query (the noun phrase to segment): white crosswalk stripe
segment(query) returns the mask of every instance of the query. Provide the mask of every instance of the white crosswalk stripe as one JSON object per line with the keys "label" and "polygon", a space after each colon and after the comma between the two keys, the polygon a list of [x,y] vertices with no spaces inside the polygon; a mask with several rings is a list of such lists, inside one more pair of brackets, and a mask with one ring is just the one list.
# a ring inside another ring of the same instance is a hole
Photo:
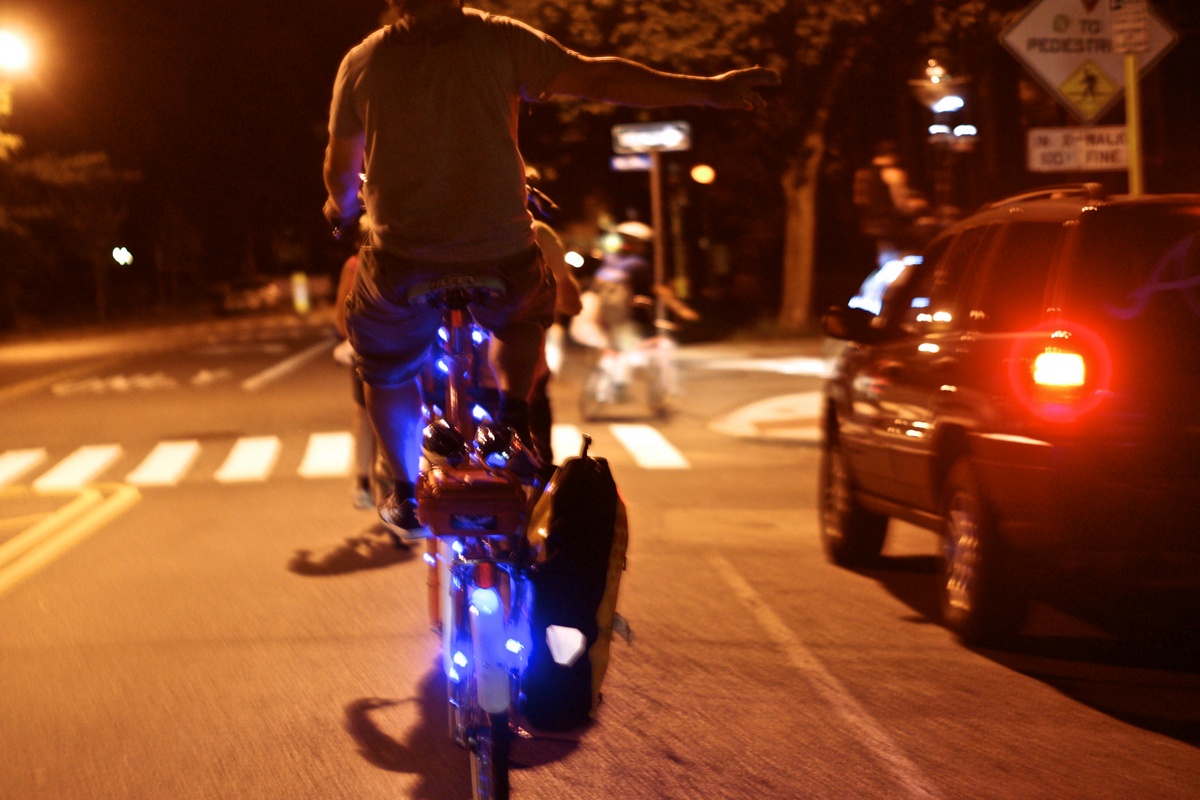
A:
{"label": "white crosswalk stripe", "polygon": [[557,424],[552,426],[551,435],[551,447],[556,461],[560,463],[567,457],[579,454],[582,444],[582,432],[578,426],[567,424]]}
{"label": "white crosswalk stripe", "polygon": [[227,483],[265,481],[273,469],[281,448],[280,438],[273,436],[260,436],[258,437],[244,437],[237,440],[225,461],[214,476],[218,482]]}
{"label": "white crosswalk stripe", "polygon": [[118,458],[122,452],[122,448],[114,443],[106,445],[91,445],[80,447],[69,456],[34,481],[33,488],[39,492],[78,489],[90,483]]}
{"label": "white crosswalk stripe", "polygon": [[186,474],[200,452],[200,442],[193,440],[188,441],[169,441],[159,443],[143,461],[126,478],[126,482],[138,486],[165,486],[178,484]]}
{"label": "white crosswalk stripe", "polygon": [[0,488],[4,487],[32,469],[47,457],[47,451],[41,448],[6,451],[0,455]]}
{"label": "white crosswalk stripe", "polygon": [[612,432],[640,466],[649,469],[674,469],[687,468],[689,464],[684,456],[666,440],[659,431],[649,425],[623,424],[615,424],[610,427]]}
{"label": "white crosswalk stripe", "polygon": [[[175,487],[189,480],[212,480],[228,484],[266,481],[277,472],[285,443],[277,436],[244,436],[233,441],[215,473],[194,474],[205,446],[199,440],[171,440],[158,442],[128,473],[104,474],[124,457],[126,451],[118,444],[86,445],[53,463],[46,448],[26,448],[0,451],[0,489],[32,476],[32,487],[38,491],[58,491],[78,489],[101,480],[120,481],[139,487]],[[691,464],[661,433],[648,424],[608,424],[588,427],[587,432],[601,438],[601,445],[592,448],[591,454],[620,460],[620,451],[626,451],[634,464],[645,469],[688,469]],[[303,455],[294,474],[304,479],[349,478],[354,468],[354,438],[349,431],[311,433],[306,439]],[[556,424],[552,430],[552,447],[559,462],[580,452],[584,430],[573,424]]]}
{"label": "white crosswalk stripe", "polygon": [[349,474],[354,455],[354,440],[352,435],[346,432],[312,434],[309,439],[304,458],[299,469],[299,474],[305,478],[337,477]]}

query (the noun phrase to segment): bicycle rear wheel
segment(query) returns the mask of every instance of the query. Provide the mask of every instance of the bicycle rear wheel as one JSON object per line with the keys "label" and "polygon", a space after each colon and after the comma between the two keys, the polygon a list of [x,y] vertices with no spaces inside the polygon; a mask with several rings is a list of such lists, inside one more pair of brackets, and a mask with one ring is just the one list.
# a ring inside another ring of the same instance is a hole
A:
{"label": "bicycle rear wheel", "polygon": [[603,365],[599,362],[587,374],[580,389],[579,404],[581,417],[586,421],[593,421],[599,418],[604,407],[612,402],[611,393],[611,381]]}
{"label": "bicycle rear wheel", "polygon": [[510,736],[507,713],[493,714],[480,714],[479,724],[474,727],[470,755],[473,791],[473,797],[477,800],[507,800],[509,796],[509,762]]}

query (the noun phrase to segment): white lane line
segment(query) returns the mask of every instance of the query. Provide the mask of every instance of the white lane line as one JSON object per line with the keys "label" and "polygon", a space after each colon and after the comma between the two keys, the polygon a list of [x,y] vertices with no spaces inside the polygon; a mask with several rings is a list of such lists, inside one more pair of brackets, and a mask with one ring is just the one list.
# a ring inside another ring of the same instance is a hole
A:
{"label": "white lane line", "polygon": [[710,552],[708,558],[721,577],[743,604],[748,607],[767,634],[784,653],[789,663],[809,681],[817,692],[843,720],[858,732],[861,741],[889,768],[906,791],[902,793],[905,797],[935,798],[939,796],[932,788],[918,766],[909,759],[881,725],[869,714],[846,688],[795,635],[787,624],[742,576],[728,559],[716,552]]}
{"label": "white lane line", "polygon": [[551,431],[551,446],[557,463],[561,464],[566,458],[578,455],[582,446],[582,431],[578,426],[567,424],[553,424]]}
{"label": "white lane line", "polygon": [[122,448],[114,443],[107,445],[90,445],[81,447],[33,482],[33,488],[40,492],[76,489],[83,487],[110,466],[122,453]]}
{"label": "white lane line", "polygon": [[260,481],[265,480],[273,469],[281,447],[280,438],[272,436],[242,437],[237,441],[224,462],[213,477],[219,482],[226,483]]}
{"label": "white lane line", "polygon": [[349,475],[354,455],[354,439],[349,432],[334,432],[332,433],[315,433],[310,435],[303,460],[298,472],[304,478],[339,477]]}
{"label": "white lane line", "polygon": [[286,375],[307,361],[320,354],[331,349],[336,342],[331,339],[319,343],[284,360],[261,372],[243,381],[241,386],[244,391],[253,392]]}
{"label": "white lane line", "polygon": [[200,451],[200,442],[193,440],[187,441],[168,441],[158,443],[150,453],[126,478],[126,482],[133,485],[148,486],[160,486],[177,485],[194,462]]}
{"label": "white lane line", "polygon": [[0,487],[4,487],[30,470],[46,458],[46,449],[38,448],[33,449],[9,450],[0,455]]}
{"label": "white lane line", "polygon": [[610,430],[633,457],[639,466],[650,469],[682,469],[690,466],[686,458],[655,429],[649,425],[631,424],[615,424],[610,426]]}

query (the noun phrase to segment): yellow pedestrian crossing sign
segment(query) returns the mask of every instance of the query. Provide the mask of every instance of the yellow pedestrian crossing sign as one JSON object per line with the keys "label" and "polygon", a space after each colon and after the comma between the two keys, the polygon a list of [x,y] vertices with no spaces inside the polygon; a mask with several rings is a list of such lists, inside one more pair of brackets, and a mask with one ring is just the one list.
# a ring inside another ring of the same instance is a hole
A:
{"label": "yellow pedestrian crossing sign", "polygon": [[1087,60],[1081,65],[1058,87],[1060,96],[1069,102],[1080,117],[1084,119],[1095,119],[1121,95],[1122,87],[1091,60]]}
{"label": "yellow pedestrian crossing sign", "polygon": [[[1119,42],[1114,45],[1114,31],[1117,38],[1125,37],[1127,27],[1120,16],[1120,2],[1115,28],[1111,0],[1036,0],[1000,35],[1001,43],[1073,113],[1085,123],[1093,123],[1115,105],[1124,90],[1124,65]],[[1139,34],[1139,71],[1146,72],[1174,45],[1177,36],[1147,7]]]}

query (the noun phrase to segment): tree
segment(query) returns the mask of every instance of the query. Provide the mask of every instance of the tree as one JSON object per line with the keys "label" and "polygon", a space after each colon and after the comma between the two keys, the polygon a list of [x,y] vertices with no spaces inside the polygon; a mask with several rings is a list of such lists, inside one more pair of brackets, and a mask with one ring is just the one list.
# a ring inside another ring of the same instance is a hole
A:
{"label": "tree", "polygon": [[[845,106],[858,100],[850,91],[851,81],[863,79],[863,61],[869,61],[896,86],[913,69],[921,47],[953,35],[994,38],[1009,13],[1027,0],[827,0],[818,3],[801,0],[666,0],[656,3],[626,3],[619,0],[490,0],[479,5],[533,24],[573,48],[590,55],[618,54],[664,70],[712,74],[755,63],[773,67],[783,75],[783,86],[762,115],[706,116],[706,124],[720,127],[724,146],[739,149],[743,169],[761,176],[775,175],[781,203],[782,273],[779,325],[786,330],[801,331],[811,327],[820,172],[831,142],[831,123]],[[562,118],[579,129],[579,107],[571,107]],[[875,58],[881,49],[890,59]]]}
{"label": "tree", "polygon": [[111,262],[110,251],[120,238],[120,228],[125,216],[124,189],[141,178],[138,173],[113,167],[106,153],[98,152],[65,156],[45,154],[29,158],[14,158],[5,164],[4,204],[0,208],[0,233],[8,242],[7,247],[12,254],[4,293],[11,305],[0,318],[11,323],[19,298],[30,291],[24,284],[29,278],[68,264],[82,264],[90,271],[87,276],[71,275],[69,270],[64,270],[68,288],[61,285],[47,287],[58,304],[71,296],[70,288],[82,284],[92,286],[96,320],[106,321],[109,310],[108,273]]}

